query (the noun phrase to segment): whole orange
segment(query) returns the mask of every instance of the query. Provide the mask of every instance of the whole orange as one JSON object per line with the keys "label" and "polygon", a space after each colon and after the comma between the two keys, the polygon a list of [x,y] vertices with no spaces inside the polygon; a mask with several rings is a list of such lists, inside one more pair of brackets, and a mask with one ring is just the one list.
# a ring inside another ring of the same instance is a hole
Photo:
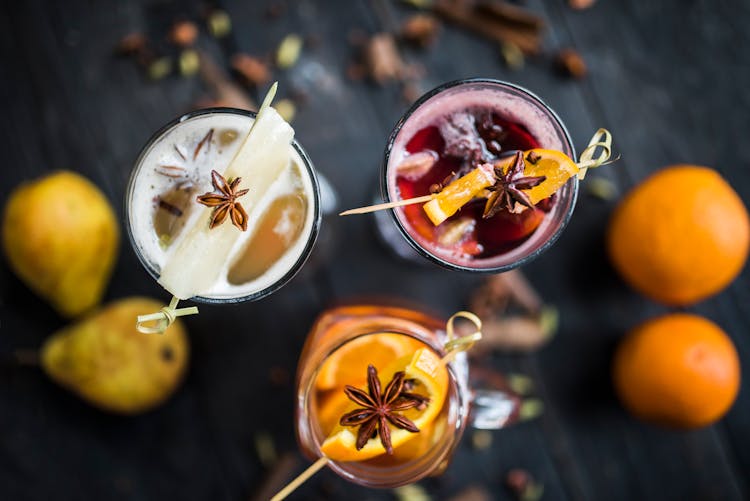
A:
{"label": "whole orange", "polygon": [[624,406],[637,417],[663,425],[684,428],[693,428],[707,425],[722,417],[732,405],[738,392],[740,380],[740,368],[738,356],[732,341],[716,324],[700,316],[689,314],[669,314],[648,321],[631,331],[620,344],[614,357],[613,376],[615,388]]}
{"label": "whole orange", "polygon": [[750,224],[747,211],[741,199],[728,183],[712,168],[686,165],[677,165],[662,169],[648,178],[626,195],[615,211],[610,221],[607,239],[608,252],[615,267],[630,286],[649,297],[666,305],[682,305],[691,304],[717,293],[731,283],[741,270],[746,260],[750,243]]}

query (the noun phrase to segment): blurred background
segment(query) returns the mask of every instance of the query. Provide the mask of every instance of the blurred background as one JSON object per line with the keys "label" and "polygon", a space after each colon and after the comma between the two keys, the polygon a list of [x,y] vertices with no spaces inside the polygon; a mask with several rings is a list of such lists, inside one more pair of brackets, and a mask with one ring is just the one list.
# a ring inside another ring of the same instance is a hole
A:
{"label": "blurred background", "polygon": [[[166,303],[168,296],[141,267],[124,232],[123,199],[129,174],[142,145],[165,123],[194,108],[219,105],[251,108],[272,81],[279,81],[278,108],[293,125],[297,138],[336,192],[340,209],[367,205],[377,191],[383,147],[394,124],[417,97],[441,83],[465,77],[491,77],[520,84],[538,95],[560,115],[580,152],[598,127],[610,129],[620,161],[591,173],[582,186],[573,220],[554,247],[522,271],[544,301],[560,313],[553,339],[526,339],[483,356],[481,364],[504,373],[537,404],[530,419],[498,432],[467,432],[446,474],[405,490],[369,490],[351,485],[325,469],[299,489],[290,499],[610,500],[651,499],[737,500],[750,498],[750,387],[742,380],[736,401],[725,417],[711,426],[679,431],[642,422],[625,412],[612,385],[611,366],[617,343],[641,321],[682,309],[711,319],[729,335],[745,368],[750,360],[748,271],[743,271],[730,287],[693,305],[668,308],[633,291],[617,275],[607,257],[604,241],[609,219],[623,194],[661,167],[675,163],[713,166],[746,202],[750,197],[750,151],[745,147],[750,112],[750,3],[742,1],[672,0],[533,0],[483,3],[488,10],[476,15],[474,2],[414,0],[292,1],[45,1],[5,2],[0,8],[2,136],[6,142],[0,189],[3,206],[20,183],[63,168],[83,175],[99,187],[115,210],[121,233],[117,258],[102,304],[130,296],[149,296]],[[297,454],[293,419],[295,363],[307,333],[318,313],[338,301],[396,295],[445,316],[468,306],[485,278],[397,260],[373,237],[373,218],[325,216],[313,256],[300,274],[279,292],[257,303],[201,306],[201,314],[185,320],[191,354],[183,382],[161,406],[127,417],[85,402],[39,368],[35,351],[55,332],[74,322],[31,291],[7,259],[0,261],[0,499],[265,499],[301,471],[308,461]]]}

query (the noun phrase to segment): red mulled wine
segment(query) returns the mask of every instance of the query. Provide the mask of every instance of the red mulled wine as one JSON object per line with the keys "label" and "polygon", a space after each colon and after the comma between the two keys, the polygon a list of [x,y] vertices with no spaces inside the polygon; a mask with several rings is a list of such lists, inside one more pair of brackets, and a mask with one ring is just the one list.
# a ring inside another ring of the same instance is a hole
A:
{"label": "red mulled wine", "polygon": [[[451,181],[467,173],[481,163],[492,163],[519,150],[527,150],[540,147],[539,143],[522,124],[504,119],[491,110],[475,108],[455,112],[439,118],[436,122],[420,129],[407,141],[405,149],[409,154],[426,153],[438,159],[426,173],[397,170],[396,182],[402,199],[426,195]],[[502,208],[495,216],[482,218],[486,199],[474,200],[439,226],[432,225],[420,204],[405,207],[404,212],[409,225],[421,236],[438,246],[467,258],[487,258],[506,252],[522,243],[534,232],[554,204],[554,196],[539,204],[535,209],[514,213]]]}

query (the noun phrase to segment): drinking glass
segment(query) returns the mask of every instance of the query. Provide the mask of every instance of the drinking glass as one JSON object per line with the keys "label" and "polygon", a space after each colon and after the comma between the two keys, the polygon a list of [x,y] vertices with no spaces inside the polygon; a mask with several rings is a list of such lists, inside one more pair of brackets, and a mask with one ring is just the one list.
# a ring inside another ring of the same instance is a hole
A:
{"label": "drinking glass", "polygon": [[[136,196],[136,187],[143,176],[151,175],[156,166],[145,161],[149,157],[149,153],[158,148],[172,148],[172,144],[166,144],[171,134],[199,119],[211,119],[213,123],[220,124],[224,121],[238,119],[249,124],[256,118],[255,112],[231,108],[210,108],[191,112],[172,120],[152,135],[140,153],[131,174],[126,193],[125,201],[126,227],[130,242],[138,258],[147,271],[153,278],[159,280],[160,268],[148,250],[153,247],[153,235],[144,229],[150,227],[142,223],[141,218],[151,217],[151,208],[143,206],[143,199]],[[249,293],[209,294],[193,297],[193,301],[207,303],[230,303],[258,300],[276,291],[292,279],[300,270],[311,253],[319,230],[321,219],[321,209],[320,190],[316,172],[308,155],[297,141],[293,140],[291,144],[295,154],[300,173],[308,187],[307,211],[312,211],[312,221],[305,233],[297,237],[304,240],[300,254],[282,270],[278,271],[272,279],[260,289]],[[217,165],[219,172],[224,166]]]}
{"label": "drinking glass", "polygon": [[[400,161],[406,144],[418,131],[451,113],[473,108],[487,108],[502,118],[525,127],[542,148],[558,150],[575,159],[575,150],[567,130],[557,114],[532,92],[517,85],[493,79],[472,78],[450,82],[439,86],[418,99],[396,124],[387,141],[381,172],[381,194],[385,202],[399,200],[396,178],[396,167]],[[569,221],[574,209],[578,191],[578,178],[574,176],[557,192],[555,203],[538,228],[523,242],[508,251],[487,258],[473,259],[469,262],[457,261],[438,254],[431,242],[416,232],[406,219],[403,207],[390,210],[391,222],[382,214],[377,214],[376,220],[379,236],[397,255],[412,259],[418,255],[449,269],[470,272],[499,273],[521,266],[538,257],[556,241]]]}
{"label": "drinking glass", "polygon": [[[316,386],[316,379],[324,363],[338,350],[367,337],[385,333],[405,336],[418,345],[434,350],[439,356],[445,356],[446,322],[421,311],[398,307],[369,304],[340,306],[330,309],[321,314],[309,333],[299,361],[296,383],[296,426],[298,441],[303,452],[312,459],[323,457],[320,448],[326,437],[319,416],[322,396]],[[510,392],[471,389],[469,383],[469,368],[466,352],[457,354],[446,366],[448,370],[448,390],[443,408],[427,433],[433,433],[431,444],[411,458],[390,461],[387,455],[364,461],[328,461],[328,466],[345,479],[369,487],[393,487],[417,481],[425,476],[440,474],[447,466],[453,451],[459,442],[467,426],[486,429],[498,429],[513,421],[517,416],[519,399]]]}

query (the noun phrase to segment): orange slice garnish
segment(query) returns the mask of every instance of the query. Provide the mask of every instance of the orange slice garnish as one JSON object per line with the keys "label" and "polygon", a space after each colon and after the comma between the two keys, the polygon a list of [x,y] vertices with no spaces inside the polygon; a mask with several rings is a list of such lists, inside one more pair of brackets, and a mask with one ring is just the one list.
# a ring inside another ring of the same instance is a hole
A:
{"label": "orange slice garnish", "polygon": [[[430,432],[429,425],[434,421],[441,411],[447,395],[449,379],[447,369],[436,353],[427,348],[422,348],[395,361],[380,372],[381,381],[389,381],[396,372],[404,371],[406,379],[415,379],[415,387],[411,391],[431,398],[429,404],[421,410],[415,408],[404,411],[402,415],[410,420],[419,428],[421,432],[414,433],[398,428],[391,428],[391,442],[395,453],[399,448],[422,434]],[[360,461],[372,458],[386,453],[379,437],[371,438],[360,451],[356,449],[357,427],[345,427],[338,424],[320,447],[322,454],[333,461]],[[353,403],[341,414],[358,408],[357,404]]]}
{"label": "orange slice garnish", "polygon": [[[535,204],[549,197],[559,190],[570,178],[579,172],[579,168],[573,160],[562,152],[556,150],[542,149],[535,149],[523,153],[526,160],[524,171],[524,176],[544,176],[547,178],[542,183],[526,191],[534,205]],[[532,163],[527,159],[531,151],[538,155],[536,162]]]}
{"label": "orange slice garnish", "polygon": [[319,390],[328,390],[341,388],[346,384],[354,386],[360,386],[365,383],[368,363],[378,367],[385,367],[392,361],[413,352],[421,346],[420,342],[408,336],[392,333],[381,333],[365,336],[350,341],[334,352],[322,365],[314,385]]}
{"label": "orange slice garnish", "polygon": [[495,181],[493,167],[489,164],[484,164],[452,182],[438,193],[433,199],[423,205],[423,209],[434,225],[438,225],[457,212],[460,208],[478,195],[485,189],[493,185]]}
{"label": "orange slice garnish", "polygon": [[[454,214],[462,207],[495,183],[495,179],[492,167],[488,164],[484,164],[449,184],[431,200],[423,205],[423,209],[434,225],[438,225]],[[530,177],[545,176],[545,180],[538,185],[524,191],[528,194],[533,204],[549,197],[557,191],[573,176],[579,172],[579,168],[572,159],[560,151],[545,149],[535,149],[522,152],[525,160],[524,175]],[[514,161],[515,157],[509,157],[496,165],[502,167],[506,171]],[[536,159],[532,164],[530,158]]]}

